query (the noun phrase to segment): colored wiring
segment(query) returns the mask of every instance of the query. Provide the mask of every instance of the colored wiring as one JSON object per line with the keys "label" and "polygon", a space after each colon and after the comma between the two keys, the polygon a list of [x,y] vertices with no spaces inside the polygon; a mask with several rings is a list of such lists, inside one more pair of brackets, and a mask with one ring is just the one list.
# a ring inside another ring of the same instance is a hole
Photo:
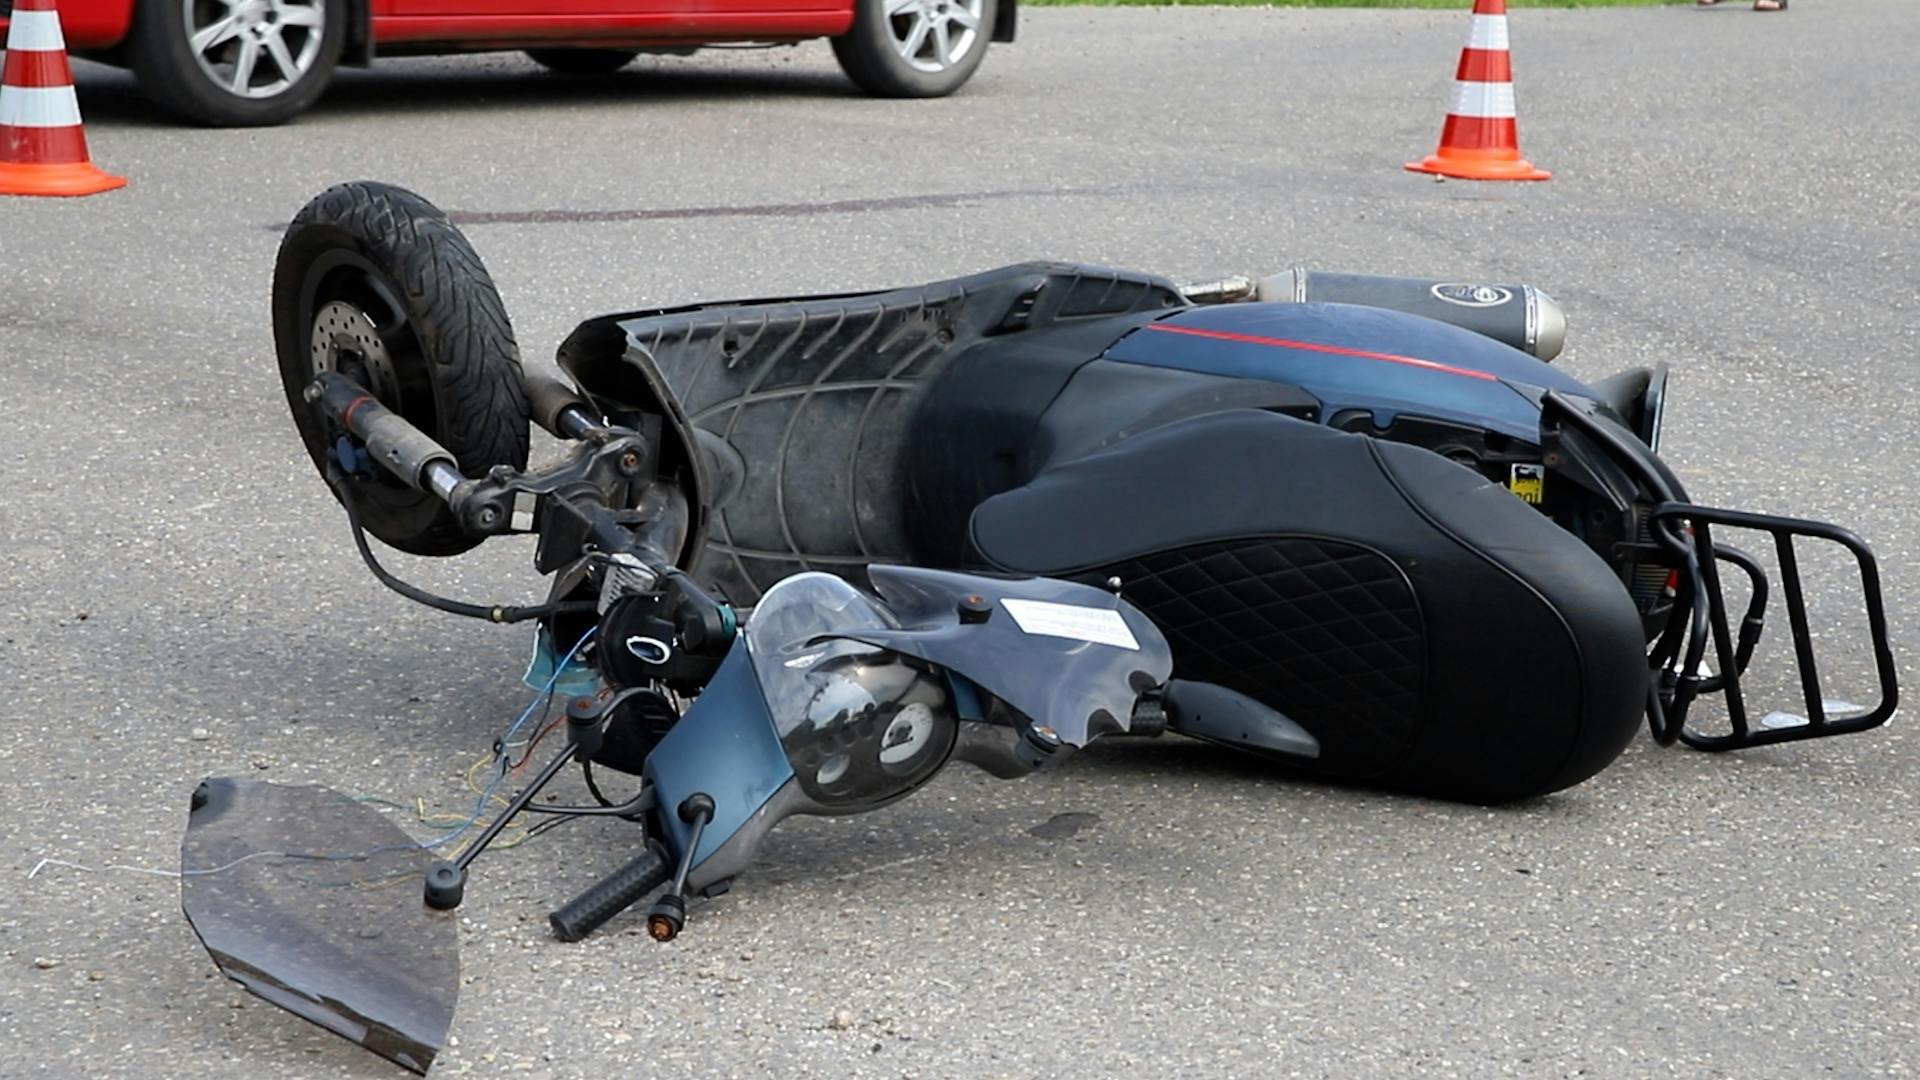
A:
{"label": "colored wiring", "polygon": [[547,719],[551,711],[555,692],[549,688],[541,713],[543,722],[535,736],[527,742],[519,760],[510,766],[517,773],[522,771],[531,758],[534,750],[543,738],[562,722],[566,716],[564,712],[558,716]]}
{"label": "colored wiring", "polygon": [[[536,712],[552,702],[554,688],[562,674],[596,632],[590,627],[556,666],[552,674],[489,752],[482,754],[465,772],[466,787],[478,797],[470,814],[429,814],[423,797],[416,797],[412,805],[370,795],[350,796],[350,800],[414,812],[420,822],[436,826],[452,825],[443,835],[416,845],[390,845],[352,853],[318,854],[278,851],[255,851],[218,866],[175,870],[119,864],[103,864],[99,867],[53,857],[41,858],[26,875],[30,881],[48,867],[64,867],[91,873],[107,870],[178,879],[221,873],[252,860],[269,857],[334,862],[359,860],[388,852],[442,847],[464,835],[484,816],[490,803],[510,801],[496,792],[505,778],[519,767],[508,763],[506,752],[513,738]],[[496,840],[493,846],[504,848],[516,846],[574,817],[562,815],[529,827],[509,826],[522,830],[517,835]],[[565,714],[544,726],[529,742],[519,765],[524,765],[538,741],[563,719]],[[477,780],[481,770],[497,765],[496,773],[484,787]],[[370,887],[391,883],[391,879],[384,882],[362,882]]]}
{"label": "colored wiring", "polygon": [[496,743],[497,748],[468,770],[469,788],[478,787],[473,778],[480,768],[496,764],[500,766],[491,781],[483,789],[472,813],[458,826],[440,837],[419,845],[428,848],[438,848],[453,841],[465,833],[484,816],[488,803],[494,799],[496,790],[510,772],[505,755],[505,747],[511,744],[513,738],[548,697],[569,664],[593,636],[597,628],[589,628],[555,667],[544,686]]}

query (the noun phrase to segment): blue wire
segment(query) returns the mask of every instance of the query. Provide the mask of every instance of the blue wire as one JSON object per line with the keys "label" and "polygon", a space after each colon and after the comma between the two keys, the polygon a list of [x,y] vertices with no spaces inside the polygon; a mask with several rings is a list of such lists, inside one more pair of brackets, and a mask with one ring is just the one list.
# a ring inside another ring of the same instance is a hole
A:
{"label": "blue wire", "polygon": [[[552,674],[526,708],[500,738],[499,745],[506,745],[540,706],[580,650],[594,634],[597,627],[588,629],[560,662],[556,665]],[[476,824],[484,815],[486,807],[506,775],[508,770],[500,769],[478,798],[474,811],[464,823],[438,838],[421,844],[423,848],[437,848],[457,839]],[[496,755],[496,762],[500,761],[500,755]]]}
{"label": "blue wire", "polygon": [[[219,872],[252,858],[269,855],[326,862],[358,861],[389,852],[438,848],[460,837],[484,816],[486,806],[509,770],[501,769],[479,797],[472,815],[461,825],[438,838],[418,845],[387,845],[352,854],[322,854],[258,851],[220,867],[203,870],[181,870],[182,877]],[[556,667],[552,675],[499,741],[504,745],[522,727],[554,687],[565,670],[598,628],[589,628]],[[496,754],[496,763],[502,755]]]}

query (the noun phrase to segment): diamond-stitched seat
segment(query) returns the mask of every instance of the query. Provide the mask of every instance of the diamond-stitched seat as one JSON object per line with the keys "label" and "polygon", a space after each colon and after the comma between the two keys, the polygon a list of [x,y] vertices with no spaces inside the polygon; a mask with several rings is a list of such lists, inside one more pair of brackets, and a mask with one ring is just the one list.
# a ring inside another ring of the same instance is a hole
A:
{"label": "diamond-stitched seat", "polygon": [[1426,676],[1424,632],[1414,595],[1403,573],[1377,553],[1358,546],[1315,538],[1274,537],[1205,544],[1157,552],[1103,569],[1096,577],[1119,576],[1126,597],[1143,609],[1168,636],[1182,677],[1212,681],[1265,701],[1292,717],[1312,717],[1317,737],[1353,760],[1372,758],[1385,765],[1405,747],[1416,722]]}
{"label": "diamond-stitched seat", "polygon": [[[1280,712],[1319,742],[1313,771],[1475,801],[1497,802],[1563,788],[1612,761],[1637,728],[1646,682],[1644,641],[1636,610],[1610,567],[1577,538],[1481,475],[1429,451],[1336,431],[1287,415],[1239,408],[1195,416],[1141,432],[1093,454],[1049,466],[1024,486],[989,498],[974,511],[971,537],[984,560],[997,568],[1102,582],[1118,576],[1123,594],[1158,624],[1174,647],[1174,678],[1218,684]],[[1213,729],[1212,741],[1238,741]]]}

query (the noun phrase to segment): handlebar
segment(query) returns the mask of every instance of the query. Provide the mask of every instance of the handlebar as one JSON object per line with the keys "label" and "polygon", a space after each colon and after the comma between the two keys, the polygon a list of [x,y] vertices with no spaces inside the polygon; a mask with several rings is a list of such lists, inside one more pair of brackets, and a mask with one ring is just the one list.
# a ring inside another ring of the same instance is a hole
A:
{"label": "handlebar", "polygon": [[413,488],[450,500],[454,489],[464,478],[452,453],[403,418],[392,412],[355,381],[333,372],[321,372],[303,394],[307,401],[318,404],[365,444],[371,458]]}
{"label": "handlebar", "polygon": [[555,937],[564,942],[577,942],[672,878],[674,868],[660,842],[650,840],[642,853],[550,914],[549,921]]}

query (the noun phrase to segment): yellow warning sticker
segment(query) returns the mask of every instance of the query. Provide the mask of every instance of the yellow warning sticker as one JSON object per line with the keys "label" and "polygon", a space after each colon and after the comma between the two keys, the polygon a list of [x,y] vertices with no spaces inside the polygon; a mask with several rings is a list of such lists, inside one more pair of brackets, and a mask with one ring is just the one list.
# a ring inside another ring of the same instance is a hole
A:
{"label": "yellow warning sticker", "polygon": [[1508,488],[1515,496],[1527,503],[1537,505],[1543,501],[1544,495],[1545,473],[1544,466],[1537,464],[1516,464],[1511,465]]}

